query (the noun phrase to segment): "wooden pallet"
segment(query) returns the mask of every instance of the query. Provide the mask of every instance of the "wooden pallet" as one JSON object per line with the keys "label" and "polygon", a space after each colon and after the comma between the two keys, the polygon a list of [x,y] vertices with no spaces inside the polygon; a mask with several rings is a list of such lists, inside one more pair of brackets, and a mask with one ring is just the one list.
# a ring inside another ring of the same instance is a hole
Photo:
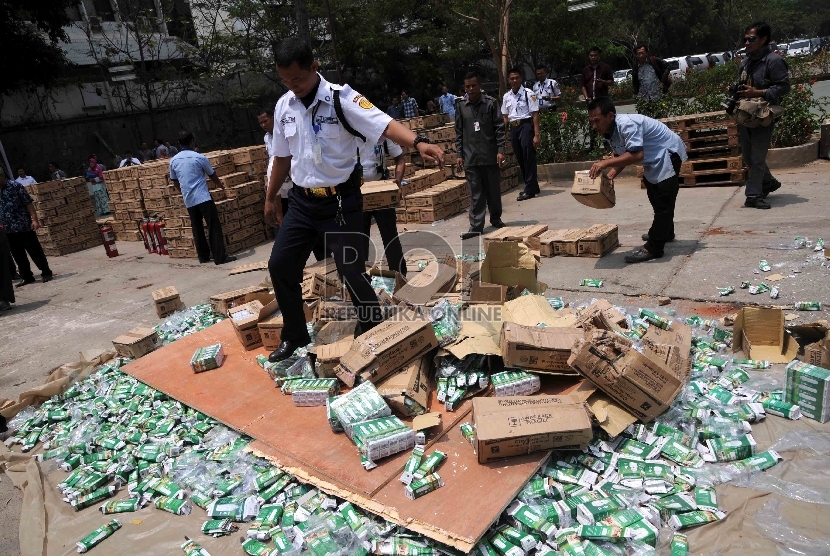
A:
{"label": "wooden pallet", "polygon": [[718,111],[716,112],[700,113],[661,119],[661,121],[673,130],[677,131],[687,129],[693,129],[699,126],[703,126],[728,122],[732,121],[724,111]]}
{"label": "wooden pallet", "polygon": [[[692,148],[686,147],[687,154],[690,160],[697,160],[727,157],[741,156],[740,145],[712,144],[711,146]],[[715,143],[719,142],[711,142]]]}
{"label": "wooden pallet", "polygon": [[699,127],[682,130],[677,130],[676,132],[684,142],[697,141],[702,139],[725,138],[738,135],[737,126],[735,123],[728,123],[718,126]]}
{"label": "wooden pallet", "polygon": [[744,182],[746,178],[746,173],[744,169],[736,171],[719,171],[715,170],[699,172],[689,176],[680,176],[680,187],[705,186],[738,185]]}
{"label": "wooden pallet", "polygon": [[743,162],[741,156],[713,158],[690,160],[682,163],[679,176],[684,177],[698,175],[715,172],[720,173],[741,170],[743,166]]}

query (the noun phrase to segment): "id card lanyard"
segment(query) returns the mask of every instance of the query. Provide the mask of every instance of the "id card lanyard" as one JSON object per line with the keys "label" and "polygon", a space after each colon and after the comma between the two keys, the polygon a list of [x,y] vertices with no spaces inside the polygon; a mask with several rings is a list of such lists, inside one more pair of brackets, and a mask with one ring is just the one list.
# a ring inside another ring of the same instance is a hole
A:
{"label": "id card lanyard", "polygon": [[312,118],[312,128],[314,133],[313,156],[315,164],[322,164],[323,160],[322,155],[322,148],[318,139],[318,135],[321,129],[321,125],[316,122],[317,113],[320,107],[321,102],[319,99],[312,110],[311,120]]}

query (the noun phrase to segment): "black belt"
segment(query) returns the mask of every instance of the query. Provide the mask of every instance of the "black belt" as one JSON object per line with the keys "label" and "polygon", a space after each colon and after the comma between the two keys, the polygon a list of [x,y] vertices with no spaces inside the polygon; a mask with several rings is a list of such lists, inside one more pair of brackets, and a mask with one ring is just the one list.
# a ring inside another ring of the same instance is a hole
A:
{"label": "black belt", "polygon": [[306,198],[315,198],[320,199],[340,196],[342,197],[354,192],[355,190],[359,190],[363,180],[362,167],[358,165],[352,173],[347,181],[335,186],[307,188],[296,185],[294,187],[300,191]]}
{"label": "black belt", "polygon": [[532,122],[532,118],[524,118],[526,119],[517,120],[510,122],[510,126],[513,127],[517,127],[526,123],[528,123]]}

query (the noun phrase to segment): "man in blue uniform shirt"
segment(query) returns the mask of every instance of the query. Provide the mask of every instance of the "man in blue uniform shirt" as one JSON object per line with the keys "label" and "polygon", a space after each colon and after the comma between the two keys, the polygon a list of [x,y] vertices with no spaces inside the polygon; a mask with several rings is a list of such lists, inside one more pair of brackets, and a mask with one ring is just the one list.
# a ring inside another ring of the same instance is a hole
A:
{"label": "man in blue uniform shirt", "polygon": [[[360,192],[363,171],[357,160],[357,151],[363,143],[376,144],[383,136],[400,145],[411,146],[428,160],[436,160],[443,166],[443,151],[423,136],[417,136],[349,87],[330,84],[318,72],[319,66],[308,43],[293,36],[282,41],[276,49],[276,71],[289,91],[279,99],[275,108],[273,137],[275,158],[266,196],[265,219],[270,226],[281,224],[269,259],[269,271],[284,321],[280,346],[268,358],[273,362],[284,360],[310,341],[306,327],[301,288],[303,268],[318,238],[322,237],[333,254],[336,265],[358,314],[359,332],[366,332],[382,320],[379,303],[366,273],[361,235],[363,227],[362,198]],[[291,192],[291,210],[283,217],[277,191],[290,173],[294,186]]]}
{"label": "man in blue uniform shirt", "polygon": [[599,176],[604,168],[610,168],[607,177],[613,179],[623,167],[634,164],[643,164],[647,194],[654,211],[653,223],[648,233],[641,236],[646,245],[624,258],[627,263],[636,263],[663,257],[665,243],[674,240],[674,215],[676,199],[679,191],[679,174],[681,163],[688,159],[683,141],[663,123],[649,117],[637,114],[617,114],[612,101],[607,97],[599,97],[588,104],[589,120],[593,128],[608,140],[614,153],[614,157],[594,163],[589,172],[591,179]]}

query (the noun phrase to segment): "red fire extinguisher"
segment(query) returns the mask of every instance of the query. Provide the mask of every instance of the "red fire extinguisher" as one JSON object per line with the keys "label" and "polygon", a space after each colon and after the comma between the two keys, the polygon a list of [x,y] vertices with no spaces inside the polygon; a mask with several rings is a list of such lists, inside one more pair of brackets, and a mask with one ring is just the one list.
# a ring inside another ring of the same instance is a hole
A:
{"label": "red fire extinguisher", "polygon": [[155,236],[157,241],[158,247],[158,251],[159,255],[167,255],[169,254],[166,246],[167,242],[164,232],[165,225],[164,221],[157,221],[155,224]]}
{"label": "red fire extinguisher", "polygon": [[157,249],[154,236],[151,230],[151,223],[152,223],[150,219],[144,218],[141,223],[140,229],[144,238],[145,246],[149,253],[158,253]]}
{"label": "red fire extinguisher", "polygon": [[102,240],[106,253],[109,258],[117,257],[119,254],[115,245],[115,236],[112,227],[106,224],[99,228]]}

